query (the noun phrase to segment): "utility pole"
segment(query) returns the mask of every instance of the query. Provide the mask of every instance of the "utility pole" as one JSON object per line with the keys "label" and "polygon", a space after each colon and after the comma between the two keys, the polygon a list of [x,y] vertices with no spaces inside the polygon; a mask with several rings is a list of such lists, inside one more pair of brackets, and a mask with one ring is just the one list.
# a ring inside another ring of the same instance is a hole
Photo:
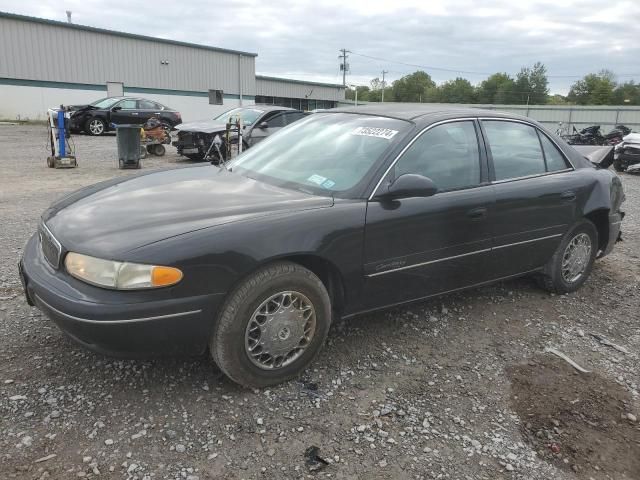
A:
{"label": "utility pole", "polygon": [[342,64],[341,62],[340,69],[342,70],[343,76],[343,85],[346,89],[346,73],[348,69],[347,59],[348,57],[347,53],[351,52],[344,48],[339,50],[341,53],[341,55],[337,57],[342,59]]}
{"label": "utility pole", "polygon": [[381,102],[384,102],[384,93],[386,84],[385,83],[385,77],[386,73],[390,73],[388,71],[384,70],[382,72],[382,87]]}

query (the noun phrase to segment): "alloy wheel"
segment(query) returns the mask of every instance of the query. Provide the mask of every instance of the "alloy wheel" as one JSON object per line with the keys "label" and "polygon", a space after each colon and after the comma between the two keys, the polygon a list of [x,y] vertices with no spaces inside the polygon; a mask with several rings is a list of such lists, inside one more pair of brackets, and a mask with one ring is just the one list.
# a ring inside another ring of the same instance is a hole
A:
{"label": "alloy wheel", "polygon": [[303,294],[293,291],[283,291],[271,296],[262,302],[254,312],[246,327],[245,336],[245,350],[250,361],[256,366],[265,370],[272,370],[279,369],[291,364],[302,355],[313,339],[316,328],[316,314],[312,302]]}
{"label": "alloy wheel", "polygon": [[580,233],[573,237],[565,249],[562,260],[562,278],[568,283],[573,283],[579,280],[587,268],[591,257],[592,245],[591,239],[589,235],[585,233]]}
{"label": "alloy wheel", "polygon": [[104,131],[104,125],[102,121],[98,119],[94,119],[89,122],[89,129],[91,134],[96,135],[101,135]]}

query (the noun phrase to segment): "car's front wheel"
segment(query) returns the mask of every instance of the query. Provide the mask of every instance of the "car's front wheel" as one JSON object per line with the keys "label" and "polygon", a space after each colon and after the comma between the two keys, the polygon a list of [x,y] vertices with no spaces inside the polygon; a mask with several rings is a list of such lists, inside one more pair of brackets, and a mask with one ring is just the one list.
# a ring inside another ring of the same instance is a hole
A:
{"label": "car's front wheel", "polygon": [[277,262],[260,269],[244,280],[228,297],[219,314],[210,342],[210,351],[215,362],[228,377],[237,383],[247,387],[264,387],[280,383],[298,375],[310,364],[321,348],[329,331],[331,319],[331,302],[325,286],[315,274],[300,265],[289,262]]}
{"label": "car's front wheel", "polygon": [[94,136],[98,136],[103,134],[106,130],[106,123],[101,118],[94,117],[86,121],[85,128],[85,132],[90,135]]}
{"label": "car's front wheel", "polygon": [[564,238],[552,258],[546,266],[540,281],[541,285],[546,289],[552,292],[561,294],[575,291],[582,286],[590,275],[598,250],[598,233],[593,223],[588,220],[583,220],[570,231]]}

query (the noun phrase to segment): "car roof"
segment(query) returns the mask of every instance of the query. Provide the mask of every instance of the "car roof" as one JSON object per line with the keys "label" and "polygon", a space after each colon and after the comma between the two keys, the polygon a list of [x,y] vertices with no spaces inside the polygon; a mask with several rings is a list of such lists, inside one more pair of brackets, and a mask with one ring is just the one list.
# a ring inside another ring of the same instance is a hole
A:
{"label": "car roof", "polygon": [[510,118],[524,120],[531,122],[531,119],[522,116],[500,111],[469,107],[461,107],[438,104],[407,104],[396,103],[392,104],[367,104],[359,106],[342,107],[324,111],[324,112],[341,113],[356,113],[370,115],[384,116],[404,120],[414,121],[426,117],[433,121],[458,117],[485,117]]}
{"label": "car roof", "polygon": [[259,109],[265,111],[273,111],[277,110],[290,111],[300,111],[297,109],[281,106],[272,105],[266,104],[255,104],[253,105],[249,105],[241,107],[244,108],[254,108]]}

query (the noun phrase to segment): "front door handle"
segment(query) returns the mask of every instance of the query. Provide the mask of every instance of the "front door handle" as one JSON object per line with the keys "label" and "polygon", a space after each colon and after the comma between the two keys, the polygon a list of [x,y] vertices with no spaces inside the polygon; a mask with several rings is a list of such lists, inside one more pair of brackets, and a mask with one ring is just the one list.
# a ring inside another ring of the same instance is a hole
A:
{"label": "front door handle", "polygon": [[488,213],[487,208],[483,207],[479,207],[468,211],[466,215],[473,220],[482,220],[486,218]]}
{"label": "front door handle", "polygon": [[576,199],[576,195],[575,191],[569,190],[570,191],[566,191],[561,194],[561,199],[564,201],[569,201],[567,202],[573,201]]}

